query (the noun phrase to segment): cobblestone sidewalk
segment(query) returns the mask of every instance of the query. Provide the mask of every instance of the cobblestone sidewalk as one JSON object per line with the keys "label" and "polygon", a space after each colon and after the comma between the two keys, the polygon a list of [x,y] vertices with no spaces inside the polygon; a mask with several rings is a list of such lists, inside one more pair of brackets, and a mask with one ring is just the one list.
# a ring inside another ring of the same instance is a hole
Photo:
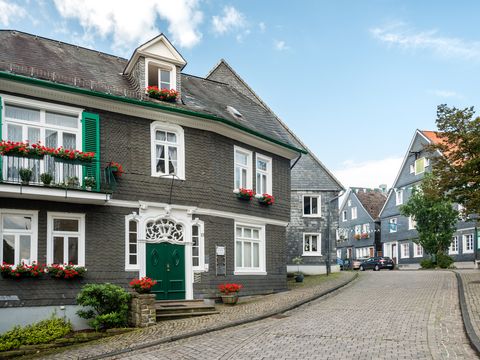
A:
{"label": "cobblestone sidewalk", "polygon": [[465,297],[466,302],[471,322],[474,330],[478,338],[480,338],[480,270],[458,270],[457,273],[459,273],[462,279]]}
{"label": "cobblestone sidewalk", "polygon": [[286,292],[242,300],[235,306],[216,305],[219,314],[193,318],[163,321],[154,326],[90,343],[80,346],[72,347],[62,352],[57,352],[51,355],[41,357],[47,359],[85,359],[105,357],[114,352],[126,349],[132,349],[143,345],[147,346],[161,340],[211,328],[224,326],[233,322],[245,320],[268,314],[302,302],[323,293],[347,282],[356,275],[351,272],[340,272],[315,285],[310,286],[296,287],[292,290]]}

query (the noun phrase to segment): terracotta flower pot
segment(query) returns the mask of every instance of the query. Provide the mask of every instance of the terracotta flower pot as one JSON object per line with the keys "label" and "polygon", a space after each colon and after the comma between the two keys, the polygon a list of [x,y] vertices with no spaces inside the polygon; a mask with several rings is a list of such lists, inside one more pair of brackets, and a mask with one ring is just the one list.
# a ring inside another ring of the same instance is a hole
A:
{"label": "terracotta flower pot", "polygon": [[238,302],[238,298],[239,298],[238,294],[231,294],[229,295],[223,295],[221,296],[222,300],[223,303],[226,304],[234,305]]}

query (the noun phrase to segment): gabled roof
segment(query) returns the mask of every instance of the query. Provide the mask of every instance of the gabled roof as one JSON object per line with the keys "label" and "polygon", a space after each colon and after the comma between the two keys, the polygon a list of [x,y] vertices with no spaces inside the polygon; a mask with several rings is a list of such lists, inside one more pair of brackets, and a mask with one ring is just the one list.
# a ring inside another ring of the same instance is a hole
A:
{"label": "gabled roof", "polygon": [[359,201],[371,217],[373,220],[377,219],[384,204],[387,198],[386,195],[378,191],[359,191],[354,193],[356,197],[357,197]]}
{"label": "gabled roof", "polygon": [[[239,131],[243,131],[298,153],[307,151],[291,141],[290,134],[273,114],[258,103],[229,85],[189,75],[182,74],[181,103],[170,104],[145,97],[143,92],[138,90],[123,73],[128,63],[126,59],[66,43],[12,30],[0,30],[0,75],[5,78],[28,82],[40,86],[51,86],[58,89],[107,98],[189,115],[219,121]],[[242,118],[237,118],[227,111],[227,106],[233,106],[242,112]],[[160,36],[142,45],[139,49],[151,46],[157,41],[168,40],[161,34]]]}
{"label": "gabled roof", "polygon": [[[206,77],[208,79],[218,80],[215,72],[224,71],[228,72],[233,83],[229,83],[243,94],[249,97],[263,107],[273,116],[274,116],[284,129],[285,129],[289,136],[290,142],[301,148],[306,149],[308,153],[305,157],[311,158],[313,165],[317,167],[323,174],[316,174],[320,175],[326,174],[330,181],[338,187],[337,190],[345,190],[343,186],[329,170],[316,156],[300,139],[274,112],[260,97],[224,59],[221,59],[208,73]],[[292,187],[293,189],[295,180],[294,175],[292,172]],[[310,166],[310,172],[315,172],[315,169]]]}

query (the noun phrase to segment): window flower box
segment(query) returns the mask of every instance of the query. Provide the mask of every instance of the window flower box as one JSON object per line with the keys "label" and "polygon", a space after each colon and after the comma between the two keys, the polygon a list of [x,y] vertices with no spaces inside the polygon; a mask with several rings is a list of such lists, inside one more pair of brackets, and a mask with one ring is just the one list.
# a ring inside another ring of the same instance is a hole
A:
{"label": "window flower box", "polygon": [[113,162],[108,163],[107,170],[108,168],[111,172],[117,179],[121,177],[124,172],[123,166],[120,163],[111,161]]}
{"label": "window flower box", "polygon": [[361,238],[361,234],[355,234],[354,237],[356,240],[360,240]]}
{"label": "window flower box", "polygon": [[176,102],[178,96],[178,92],[174,89],[160,89],[156,86],[150,86],[146,89],[150,98],[151,98],[167,102]]}
{"label": "window flower box", "polygon": [[153,280],[152,279],[147,277],[142,277],[144,278],[136,279],[132,280],[129,284],[137,293],[142,294],[146,294],[150,293],[151,289],[157,284],[157,281]]}
{"label": "window flower box", "polygon": [[255,198],[257,198],[260,204],[268,206],[274,204],[275,200],[274,196],[266,193],[262,194],[257,194],[256,193]]}
{"label": "window flower box", "polygon": [[361,235],[361,239],[365,239],[369,238],[369,234],[367,233],[362,233]]}
{"label": "window flower box", "polygon": [[52,278],[63,279],[68,279],[83,278],[87,270],[85,267],[71,264],[63,264],[65,265],[57,264],[53,264],[48,267],[46,271]]}
{"label": "window flower box", "polygon": [[249,201],[253,198],[255,194],[253,190],[241,188],[238,189],[236,189],[233,191],[235,195],[236,193],[237,198],[242,200]]}
{"label": "window flower box", "polygon": [[53,150],[53,149],[45,147],[38,143],[30,145],[28,142],[19,142],[1,140],[0,143],[0,155],[22,157],[36,159],[42,159],[44,156],[46,154]]}
{"label": "window flower box", "polygon": [[45,271],[45,267],[34,262],[30,265],[23,263],[16,266],[9,264],[4,263],[4,264],[0,266],[0,271],[1,275],[5,278],[15,278],[19,279],[20,278],[31,277],[36,278],[42,275]]}
{"label": "window flower box", "polygon": [[60,162],[74,164],[91,163],[95,156],[95,152],[83,152],[76,150],[65,149],[61,147],[47,154],[50,155],[54,158],[56,162]]}

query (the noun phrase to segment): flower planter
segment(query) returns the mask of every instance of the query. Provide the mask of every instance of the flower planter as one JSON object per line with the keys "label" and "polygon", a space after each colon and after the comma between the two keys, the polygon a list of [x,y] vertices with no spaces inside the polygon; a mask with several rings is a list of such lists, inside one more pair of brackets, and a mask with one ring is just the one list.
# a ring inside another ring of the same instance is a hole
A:
{"label": "flower planter", "polygon": [[93,161],[91,159],[89,160],[69,159],[60,157],[53,156],[55,162],[71,165],[82,165],[89,164]]}
{"label": "flower planter", "polygon": [[238,302],[238,298],[239,298],[238,294],[233,294],[235,295],[221,295],[222,301],[225,304],[234,305]]}
{"label": "flower planter", "polygon": [[302,274],[297,274],[295,277],[295,281],[298,282],[303,282],[304,278],[304,275]]}
{"label": "flower planter", "polygon": [[233,191],[239,200],[248,201],[250,201],[255,195],[253,191],[253,190],[241,188],[240,189],[236,189]]}

